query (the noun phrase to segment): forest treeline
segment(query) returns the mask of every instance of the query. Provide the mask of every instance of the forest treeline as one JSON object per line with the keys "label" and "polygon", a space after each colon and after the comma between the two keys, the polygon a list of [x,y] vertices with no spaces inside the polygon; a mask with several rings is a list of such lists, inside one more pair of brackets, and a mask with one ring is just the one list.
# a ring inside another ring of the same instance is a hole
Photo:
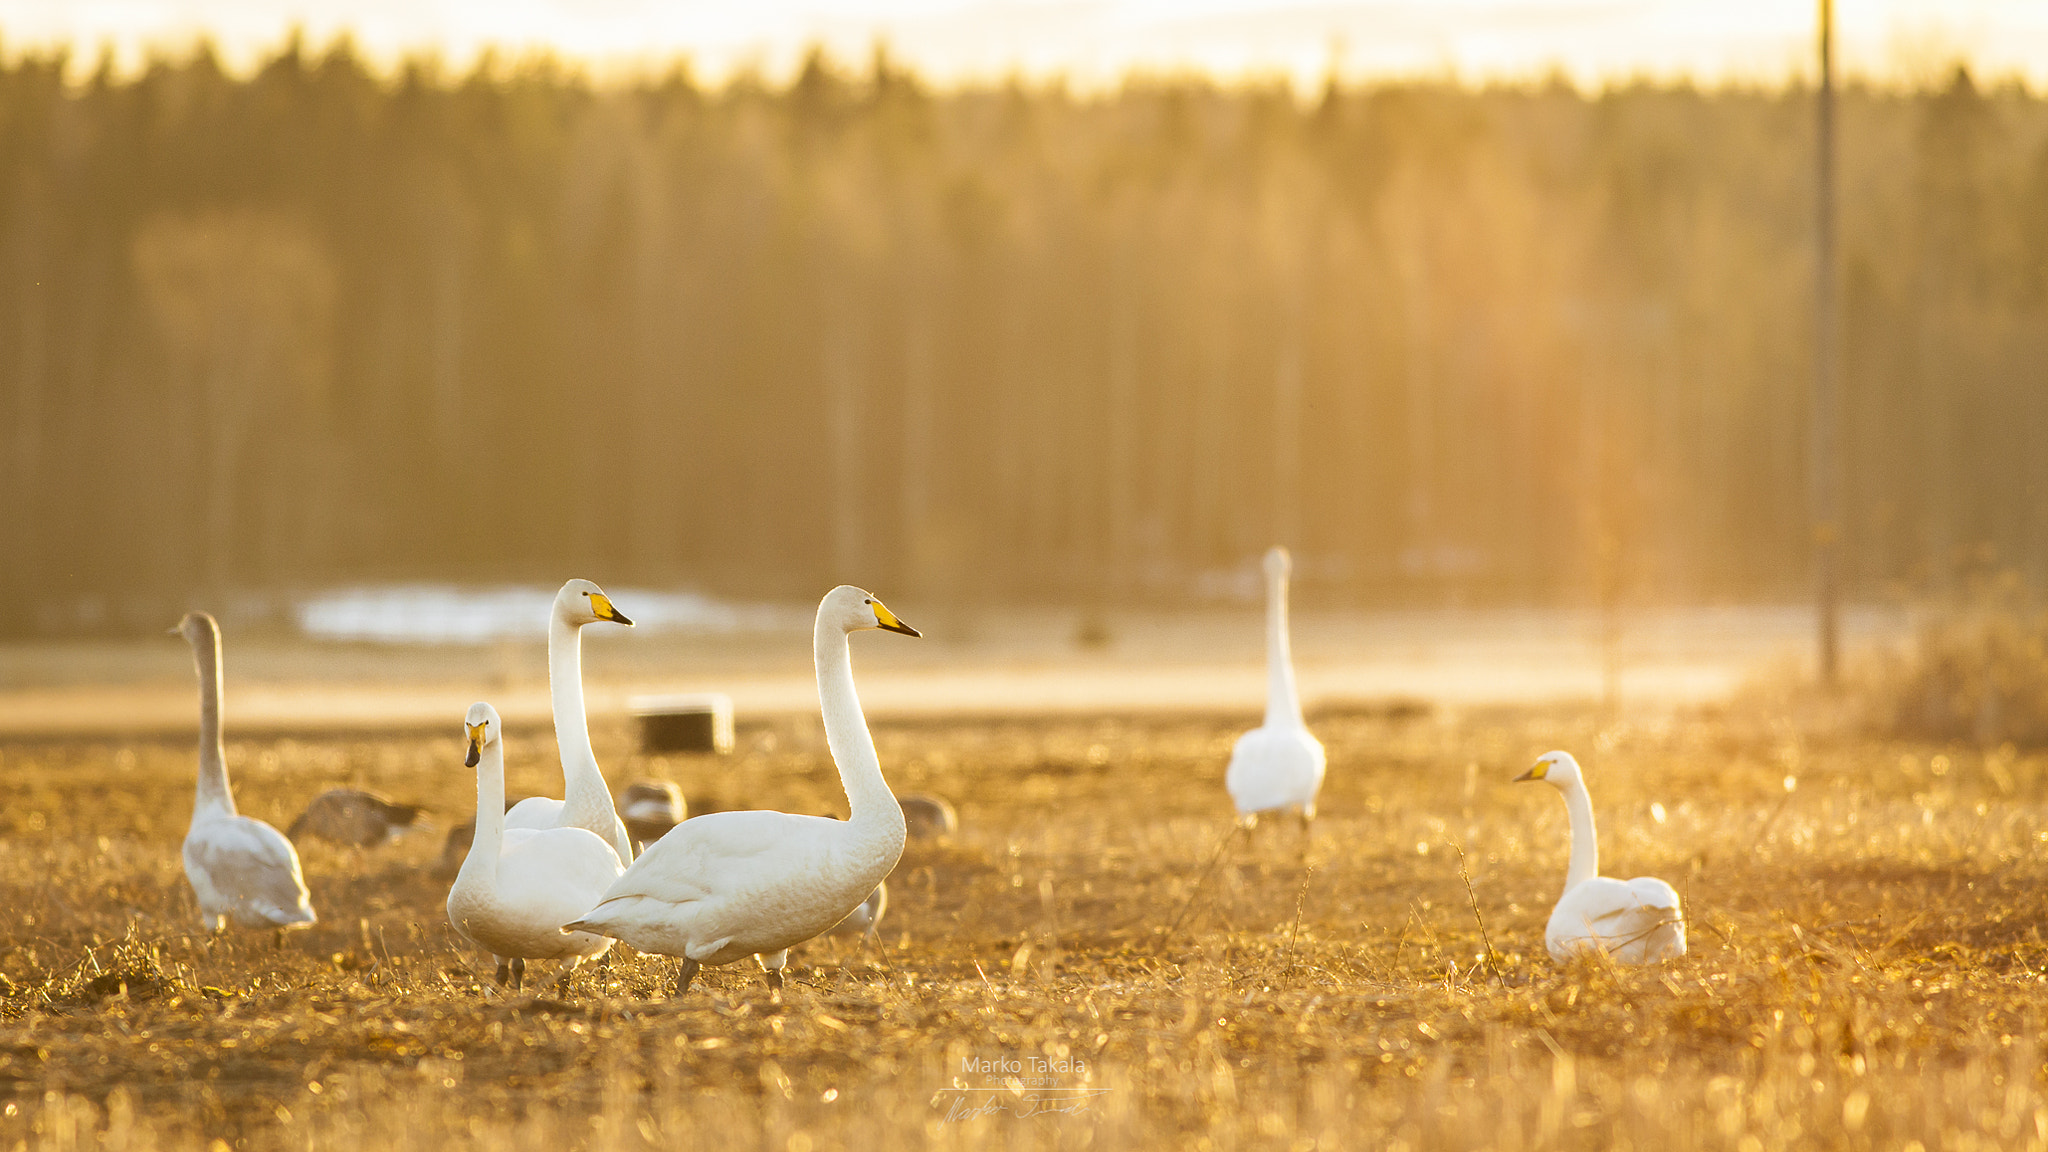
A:
{"label": "forest treeline", "polygon": [[[602,87],[543,61],[449,77],[421,64],[381,77],[348,52],[290,46],[246,79],[226,75],[208,54],[68,84],[60,58],[16,58],[0,79],[0,632],[158,628],[194,597],[395,579],[676,584],[749,599],[807,599],[836,581],[862,582],[904,600],[1173,603],[1232,591],[1268,542],[1293,544],[1306,599],[1359,605],[1796,599],[1810,584],[1807,399],[1812,369],[1812,99],[1802,91],[1337,84],[1307,102],[1281,89],[1157,79],[1086,97],[1047,84],[936,91],[886,62],[845,70],[815,58],[792,83],[695,84],[686,74]],[[1964,562],[2008,564],[2048,589],[2048,101],[1958,75],[1938,90],[1845,92],[1840,113],[1849,583],[1853,596],[1944,585]]]}

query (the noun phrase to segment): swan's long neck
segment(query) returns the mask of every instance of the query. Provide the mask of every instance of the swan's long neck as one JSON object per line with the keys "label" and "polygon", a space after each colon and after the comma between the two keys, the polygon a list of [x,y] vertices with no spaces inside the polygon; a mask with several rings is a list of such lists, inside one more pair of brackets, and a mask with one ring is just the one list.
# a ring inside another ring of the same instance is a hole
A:
{"label": "swan's long neck", "polygon": [[1567,808],[1570,839],[1570,855],[1565,887],[1567,892],[1581,883],[1598,875],[1598,849],[1593,810],[1588,792],[1582,781],[1575,781],[1562,790]]}
{"label": "swan's long neck", "polygon": [[1288,617],[1288,588],[1286,575],[1272,575],[1268,581],[1267,628],[1268,699],[1265,723],[1267,727],[1285,726],[1305,727],[1291,660]]}
{"label": "swan's long neck", "polygon": [[485,744],[480,754],[477,771],[477,805],[472,844],[459,873],[458,881],[494,885],[501,852],[505,818],[504,791],[504,756],[502,739]]}
{"label": "swan's long neck", "polygon": [[198,637],[192,641],[199,682],[200,710],[199,758],[196,797],[193,817],[195,822],[204,817],[236,814],[226,769],[221,728],[222,678],[222,653],[216,628],[197,628]]}
{"label": "swan's long neck", "polygon": [[821,618],[814,631],[814,656],[821,708],[830,751],[838,768],[850,809],[850,824],[862,838],[895,839],[900,846],[905,827],[902,812],[882,774],[877,753],[854,687],[847,632]]}
{"label": "swan's long neck", "polygon": [[557,613],[551,617],[549,632],[549,668],[553,720],[565,780],[564,807],[567,823],[586,825],[601,816],[597,823],[608,823],[613,810],[609,792],[595,757],[588,732],[580,660],[580,628]]}

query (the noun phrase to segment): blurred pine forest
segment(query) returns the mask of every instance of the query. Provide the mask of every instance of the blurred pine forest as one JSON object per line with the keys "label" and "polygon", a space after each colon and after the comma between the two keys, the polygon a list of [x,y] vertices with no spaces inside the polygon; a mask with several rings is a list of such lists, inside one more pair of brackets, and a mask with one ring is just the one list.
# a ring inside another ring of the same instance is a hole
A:
{"label": "blurred pine forest", "polygon": [[[1306,102],[1282,89],[1136,80],[1108,96],[1021,85],[938,92],[886,62],[845,71],[817,58],[788,86],[669,78],[604,87],[543,61],[449,76],[424,63],[381,79],[342,47],[312,54],[293,44],[245,80],[205,55],[67,85],[61,58],[17,58],[0,79],[0,633],[161,628],[192,596],[402,578],[679,584],[749,599],[808,599],[830,583],[856,580],[903,600],[1174,603],[1233,592],[1269,541],[1295,544],[1306,598],[1354,605],[1797,599],[1809,587],[1806,400],[1811,370],[1811,94],[1632,86],[1590,96],[1564,87],[1336,86]],[[1957,75],[1938,91],[1848,90],[1841,108],[1850,589],[1858,597],[1943,585],[1988,556],[2048,590],[2048,100]]]}

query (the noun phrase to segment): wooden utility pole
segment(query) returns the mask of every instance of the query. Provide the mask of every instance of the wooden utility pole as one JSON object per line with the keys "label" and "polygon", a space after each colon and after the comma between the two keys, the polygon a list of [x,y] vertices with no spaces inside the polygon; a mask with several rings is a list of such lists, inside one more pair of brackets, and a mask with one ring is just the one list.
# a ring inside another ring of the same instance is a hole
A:
{"label": "wooden utility pole", "polygon": [[1819,83],[1817,97],[1817,188],[1815,258],[1815,354],[1811,420],[1811,493],[1813,505],[1819,677],[1827,687],[1837,683],[1839,659],[1839,568],[1841,540],[1841,467],[1840,462],[1841,400],[1838,302],[1835,247],[1836,231],[1834,141],[1833,0],[1819,0]]}

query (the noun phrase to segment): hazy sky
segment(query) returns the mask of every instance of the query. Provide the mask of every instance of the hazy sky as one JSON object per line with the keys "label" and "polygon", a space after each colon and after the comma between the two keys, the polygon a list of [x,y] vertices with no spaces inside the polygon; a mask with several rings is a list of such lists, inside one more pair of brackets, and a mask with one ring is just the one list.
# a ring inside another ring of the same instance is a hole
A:
{"label": "hazy sky", "polygon": [[[1349,76],[1453,72],[1467,79],[1534,76],[1559,68],[1584,82],[1636,74],[1775,81],[1809,68],[1815,4],[1793,0],[1226,0],[759,0],[713,4],[695,0],[0,0],[0,54],[61,41],[80,46],[90,58],[104,43],[129,67],[152,45],[178,50],[209,34],[232,65],[242,68],[298,25],[317,46],[346,30],[380,64],[428,46],[462,66],[490,44],[513,50],[544,46],[604,71],[648,67],[685,54],[708,79],[751,65],[780,76],[815,42],[845,60],[864,60],[878,38],[929,77],[944,81],[1000,76],[1061,74],[1086,87],[1131,71],[1197,69],[1223,76],[1281,72],[1309,85],[1335,62]],[[1962,58],[1989,76],[2015,74],[2048,89],[2048,0],[1837,0],[1843,63],[1848,70],[1885,78],[1918,79]]]}

